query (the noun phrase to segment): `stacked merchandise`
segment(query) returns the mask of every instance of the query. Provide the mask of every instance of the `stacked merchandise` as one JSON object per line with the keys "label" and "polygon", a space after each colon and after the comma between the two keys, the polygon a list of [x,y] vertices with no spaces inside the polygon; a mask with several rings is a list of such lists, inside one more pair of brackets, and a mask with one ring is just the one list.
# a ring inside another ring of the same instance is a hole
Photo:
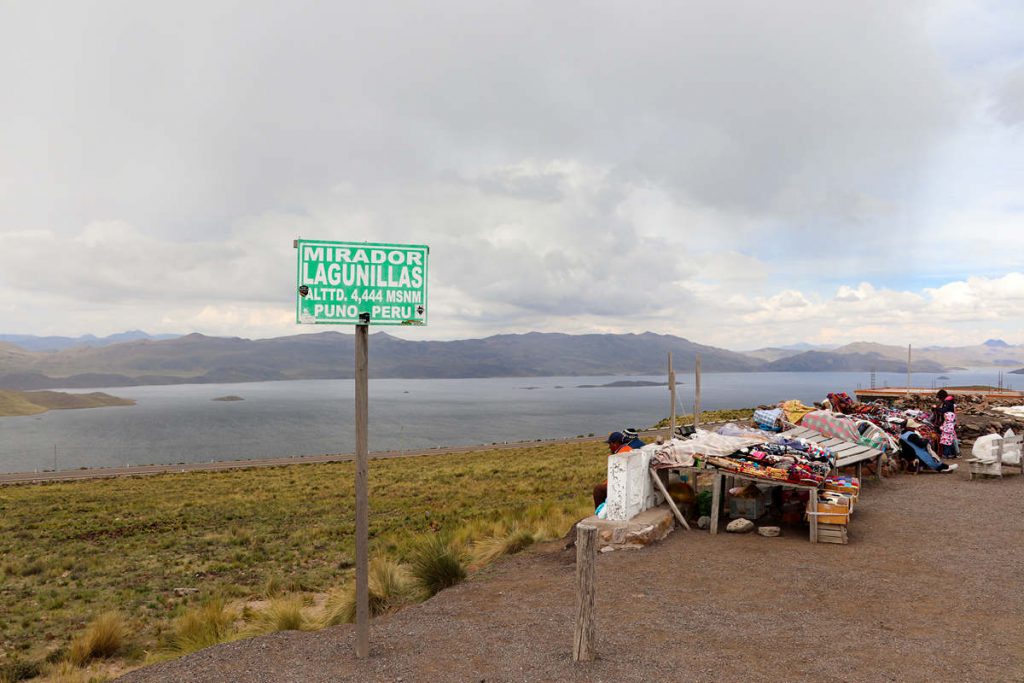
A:
{"label": "stacked merchandise", "polygon": [[826,491],[834,492],[849,496],[855,502],[859,500],[860,486],[860,482],[857,477],[841,475],[836,475],[827,477],[823,488]]}
{"label": "stacked merchandise", "polygon": [[[927,441],[931,442],[935,441],[936,431],[931,415],[918,410],[899,410],[878,402],[867,404],[854,401],[846,392],[828,393],[828,399],[834,413],[850,416],[858,420],[868,421],[893,439],[893,451],[901,434],[910,429],[916,432]],[[869,443],[863,443],[873,447],[879,447]]]}
{"label": "stacked merchandise", "polygon": [[848,542],[847,529],[850,517],[854,509],[854,503],[859,499],[860,483],[856,477],[840,476],[831,476],[826,479],[823,487],[815,496],[808,500],[807,511],[808,520],[813,514],[817,519],[817,542],[845,544]]}
{"label": "stacked merchandise", "polygon": [[715,467],[771,482],[795,484],[818,487],[822,486],[835,464],[835,454],[827,448],[799,439],[784,439],[743,448],[727,456],[708,457],[707,462]]}

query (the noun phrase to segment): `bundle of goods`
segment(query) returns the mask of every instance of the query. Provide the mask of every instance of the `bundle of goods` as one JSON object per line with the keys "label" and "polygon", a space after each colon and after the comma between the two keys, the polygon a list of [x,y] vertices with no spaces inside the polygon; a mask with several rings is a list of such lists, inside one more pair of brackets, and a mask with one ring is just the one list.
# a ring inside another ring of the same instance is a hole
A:
{"label": "bundle of goods", "polygon": [[789,400],[779,404],[785,415],[786,421],[794,425],[799,425],[806,414],[816,411],[815,407],[804,405],[800,400]]}
{"label": "bundle of goods", "polygon": [[875,406],[854,401],[846,392],[827,393],[828,402],[832,404],[832,411],[849,415],[861,415],[874,413]]}
{"label": "bundle of goods", "polygon": [[848,496],[855,502],[859,500],[860,482],[858,478],[850,476],[830,476],[826,478],[823,489],[829,491],[840,493]]}
{"label": "bundle of goods", "polygon": [[832,451],[817,444],[810,443],[800,439],[781,439],[777,442],[767,443],[742,448],[728,456],[708,457],[708,463],[716,467],[769,481],[790,483],[808,486],[821,486],[835,465],[835,455]]}
{"label": "bundle of goods", "polygon": [[783,410],[776,408],[774,409],[759,409],[754,411],[752,419],[759,428],[766,431],[772,431],[777,432],[782,431],[782,422]]}
{"label": "bundle of goods", "polygon": [[[862,403],[855,401],[845,392],[837,392],[826,395],[837,420],[843,415],[859,420],[857,424],[860,430],[860,436],[834,434],[839,438],[845,438],[867,446],[884,450],[895,450],[898,437],[909,428],[915,431],[927,440],[934,441],[937,433],[934,416],[930,413],[915,409],[903,410],[891,407],[880,401],[872,403]],[[878,429],[865,433],[864,424],[872,425]],[[804,421],[803,426],[809,425]]]}
{"label": "bundle of goods", "polygon": [[847,415],[826,411],[816,411],[806,415],[802,421],[801,426],[814,430],[830,438],[836,438],[881,450],[887,450],[893,447],[885,432],[871,421],[867,415],[859,415],[855,418]]}

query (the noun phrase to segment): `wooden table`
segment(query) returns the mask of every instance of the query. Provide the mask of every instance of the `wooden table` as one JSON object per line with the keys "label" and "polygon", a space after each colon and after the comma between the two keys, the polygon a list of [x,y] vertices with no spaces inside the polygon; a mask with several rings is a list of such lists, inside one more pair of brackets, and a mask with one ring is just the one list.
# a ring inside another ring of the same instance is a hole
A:
{"label": "wooden table", "polygon": [[884,453],[880,450],[841,439],[828,437],[811,429],[799,427],[794,428],[778,434],[787,438],[798,438],[827,448],[836,454],[837,459],[835,469],[855,465],[858,479],[862,478],[862,467],[865,462],[875,460],[875,479],[881,480],[881,464]]}

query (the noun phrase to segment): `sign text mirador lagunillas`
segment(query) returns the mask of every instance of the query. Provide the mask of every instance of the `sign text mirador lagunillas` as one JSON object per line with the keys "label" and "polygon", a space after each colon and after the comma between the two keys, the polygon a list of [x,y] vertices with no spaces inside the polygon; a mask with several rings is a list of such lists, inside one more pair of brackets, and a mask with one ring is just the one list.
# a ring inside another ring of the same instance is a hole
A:
{"label": "sign text mirador lagunillas", "polygon": [[369,313],[371,325],[425,325],[427,321],[427,266],[429,247],[422,245],[359,243],[299,239],[296,243],[298,254],[298,269],[297,322],[313,324],[357,324],[361,313]]}

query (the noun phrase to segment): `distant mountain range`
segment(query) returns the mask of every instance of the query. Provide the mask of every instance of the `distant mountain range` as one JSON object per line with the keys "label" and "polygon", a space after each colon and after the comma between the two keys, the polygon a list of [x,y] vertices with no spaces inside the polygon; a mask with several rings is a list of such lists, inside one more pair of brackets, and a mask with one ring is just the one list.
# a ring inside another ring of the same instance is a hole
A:
{"label": "distant mountain range", "polygon": [[99,337],[89,334],[76,337],[0,334],[0,341],[14,344],[25,350],[36,351],[59,351],[73,348],[105,346],[125,342],[145,339],[154,340],[163,340],[176,338],[182,335],[165,334],[159,335],[150,335],[139,330],[134,330],[103,337]]}
{"label": "distant mountain range", "polygon": [[[454,378],[514,376],[653,375],[665,373],[667,354],[671,350],[677,372],[693,372],[695,353],[700,353],[704,372],[814,371],[853,371],[906,372],[906,348],[861,342],[827,350],[799,345],[761,349],[746,354],[699,344],[683,338],[652,333],[575,335],[548,333],[509,334],[477,339],[449,341],[407,341],[382,332],[370,334],[371,376],[379,378]],[[353,376],[354,335],[335,331],[258,340],[192,334],[164,339],[135,331],[103,338],[85,335],[72,347],[41,351],[41,344],[60,344],[66,337],[30,338],[11,343],[15,335],[0,335],[0,374],[0,388],[29,390],[36,389],[129,386],[145,384],[220,383],[275,380],[349,378]],[[940,372],[959,367],[1024,365],[1024,347],[993,340],[975,347],[915,349],[912,369],[921,372]]]}

